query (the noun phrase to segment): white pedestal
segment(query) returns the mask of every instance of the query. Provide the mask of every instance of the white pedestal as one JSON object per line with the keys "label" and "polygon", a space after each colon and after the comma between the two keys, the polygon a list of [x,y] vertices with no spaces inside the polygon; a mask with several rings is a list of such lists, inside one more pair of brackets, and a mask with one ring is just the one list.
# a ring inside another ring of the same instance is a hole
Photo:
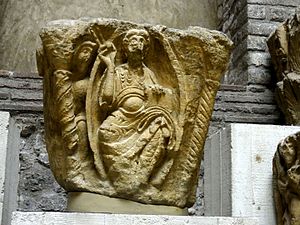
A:
{"label": "white pedestal", "polygon": [[4,189],[5,175],[6,159],[8,135],[9,117],[9,113],[7,112],[0,112],[0,224],[2,220],[2,215],[4,200]]}
{"label": "white pedestal", "polygon": [[10,225],[11,217],[12,212],[16,210],[17,206],[17,191],[19,179],[18,175],[19,171],[19,151],[20,135],[20,131],[17,127],[13,118],[11,118],[8,112],[0,111],[0,225]]}
{"label": "white pedestal", "polygon": [[204,157],[204,169],[205,167],[204,182],[205,216],[211,216],[258,217],[260,225],[275,225],[275,210],[273,200],[272,177],[272,160],[278,144],[283,138],[300,130],[300,127],[290,126],[262,125],[246,124],[232,124],[208,138],[206,142]]}
{"label": "white pedestal", "polygon": [[50,212],[13,212],[12,225],[258,225],[256,218],[234,218],[226,217],[203,217],[181,216],[166,216],[144,215],[103,214],[95,213],[72,213]]}

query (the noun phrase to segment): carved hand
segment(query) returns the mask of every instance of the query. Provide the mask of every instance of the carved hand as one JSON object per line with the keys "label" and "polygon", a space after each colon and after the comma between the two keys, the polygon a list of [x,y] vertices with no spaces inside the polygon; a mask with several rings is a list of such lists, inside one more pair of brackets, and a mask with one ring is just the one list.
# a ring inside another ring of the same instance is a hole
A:
{"label": "carved hand", "polygon": [[113,43],[111,42],[106,42],[102,45],[100,45],[98,52],[98,57],[105,63],[108,68],[112,68],[114,67],[114,63],[115,57],[117,52],[115,47]]}
{"label": "carved hand", "polygon": [[146,85],[146,92],[151,92],[151,93],[159,96],[164,95],[167,93],[169,93],[171,90],[167,88],[162,87],[161,85],[155,84],[153,85]]}
{"label": "carved hand", "polygon": [[99,47],[98,48],[98,57],[105,63],[108,68],[113,68],[114,66],[114,62],[116,54],[116,49],[113,43],[109,41],[104,41],[104,39],[101,34],[100,32],[98,37],[93,29],[90,29],[90,32],[95,39]]}

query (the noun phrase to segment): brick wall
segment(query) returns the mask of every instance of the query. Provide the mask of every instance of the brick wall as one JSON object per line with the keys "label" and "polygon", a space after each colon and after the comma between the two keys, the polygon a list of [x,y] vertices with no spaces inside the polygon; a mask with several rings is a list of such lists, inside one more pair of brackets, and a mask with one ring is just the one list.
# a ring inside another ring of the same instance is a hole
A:
{"label": "brick wall", "polygon": [[[273,92],[263,89],[258,88],[249,90],[246,86],[236,85],[229,85],[223,84],[217,94],[216,101],[212,118],[212,123],[219,127],[217,124],[223,125],[230,122],[256,123],[271,124],[278,124],[280,121],[280,116],[274,99]],[[13,114],[24,113],[42,113],[43,104],[42,99],[42,78],[35,74],[25,74],[10,72],[11,71],[0,70],[0,110],[13,112]]]}
{"label": "brick wall", "polygon": [[231,84],[245,85],[247,78],[245,72],[247,65],[247,28],[247,0],[218,0],[218,15],[220,23],[219,24],[219,30],[227,34],[230,39],[234,42],[234,49],[232,53],[231,63],[230,64],[228,73],[224,76],[224,83]]}
{"label": "brick wall", "polygon": [[279,24],[289,17],[295,13],[296,7],[300,5],[300,0],[283,0],[285,1],[277,0],[248,0],[248,34],[247,41],[248,63],[248,85],[263,85],[268,86],[272,85],[272,80],[275,75],[274,71],[272,71],[271,59],[266,44],[266,40],[271,33],[276,29]]}
{"label": "brick wall", "polygon": [[42,90],[42,79],[36,74],[15,73],[10,71],[0,70],[0,110],[10,111],[31,112],[42,112],[42,97],[43,99]]}
{"label": "brick wall", "polygon": [[233,40],[235,47],[233,51],[232,57],[228,73],[225,77],[224,83],[229,84],[244,85],[253,90],[253,86],[263,86],[267,88],[272,88],[272,78],[273,74],[270,57],[267,47],[266,42],[267,37],[275,30],[279,23],[281,23],[295,12],[295,8],[300,5],[300,0],[226,0],[222,1],[220,0],[218,6],[218,15],[220,19],[219,29],[228,35]]}

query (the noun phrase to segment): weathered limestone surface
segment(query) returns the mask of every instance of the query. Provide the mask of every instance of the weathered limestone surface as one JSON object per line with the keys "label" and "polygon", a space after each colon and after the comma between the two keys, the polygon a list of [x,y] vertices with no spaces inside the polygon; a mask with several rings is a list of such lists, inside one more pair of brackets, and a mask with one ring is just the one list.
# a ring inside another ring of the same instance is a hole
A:
{"label": "weathered limestone surface", "polygon": [[129,0],[69,0],[64,1],[55,0],[44,2],[45,1],[28,0],[24,1],[14,0],[0,0],[0,69],[4,69],[21,72],[35,72],[36,70],[34,49],[38,48],[39,40],[37,37],[39,31],[48,21],[60,19],[77,19],[83,17],[90,17],[94,18],[103,17],[128,20],[140,23],[161,24],[171,27],[180,28],[185,28],[191,25],[203,26],[212,29],[217,28],[217,17],[216,0],[191,0],[187,1],[175,0],[139,0],[135,1]]}
{"label": "weathered limestone surface", "polygon": [[272,58],[273,63],[276,71],[277,79],[277,101],[282,112],[283,112],[287,124],[300,125],[300,79],[300,59],[299,55],[300,51],[300,13],[297,13],[278,27],[275,32],[272,33],[268,40],[268,45]]}
{"label": "weathered limestone surface", "polygon": [[148,225],[207,225],[258,225],[257,219],[253,218],[241,218],[219,217],[197,217],[175,216],[164,216],[142,215],[119,215],[88,213],[64,213],[46,212],[42,213],[30,212],[25,213],[23,212],[15,212],[13,216],[12,225],[53,225],[51,224],[60,225],[72,224],[81,225]]}
{"label": "weathered limestone surface", "polygon": [[300,130],[298,127],[288,126],[262,125],[246,124],[231,124],[230,126],[211,136],[207,140],[205,148],[204,161],[204,186],[205,216],[236,216],[240,217],[249,216],[254,216],[258,218],[260,225],[276,225],[275,206],[273,196],[272,161],[277,144],[288,135],[292,134]]}
{"label": "weathered limestone surface", "polygon": [[192,27],[184,31],[159,26],[141,25],[122,21],[103,19],[93,19],[91,20],[71,20],[53,21],[41,31],[42,48],[37,51],[37,57],[40,75],[44,76],[44,107],[46,142],[51,167],[58,182],[68,191],[83,191],[92,192],[112,197],[119,197],[150,204],[163,204],[182,208],[190,206],[194,203],[200,162],[216,95],[221,77],[226,69],[230,54],[231,42],[224,34],[198,27]]}
{"label": "weathered limestone surface", "polygon": [[300,132],[290,135],[283,140],[278,144],[277,150],[273,159],[274,193],[274,197],[276,209],[277,217],[277,225],[285,225],[287,224],[296,225],[300,224],[300,158],[300,148],[299,150],[300,142]]}

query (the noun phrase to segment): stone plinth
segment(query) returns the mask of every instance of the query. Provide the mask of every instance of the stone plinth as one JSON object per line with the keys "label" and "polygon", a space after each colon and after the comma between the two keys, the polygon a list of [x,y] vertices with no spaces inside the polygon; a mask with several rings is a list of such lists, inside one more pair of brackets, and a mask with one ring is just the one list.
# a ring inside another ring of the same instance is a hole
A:
{"label": "stone plinth", "polygon": [[85,213],[70,213],[48,212],[14,212],[13,216],[12,225],[65,225],[67,224],[86,225],[152,225],[200,225],[198,224],[205,225],[258,225],[256,218],[241,218],[219,217],[199,217],[177,216],[165,216],[143,215],[129,215],[107,214]]}
{"label": "stone plinth", "polygon": [[20,133],[18,129],[15,124],[15,119],[11,118],[9,112],[0,111],[0,224],[5,225],[10,224],[11,217],[11,213],[16,210],[17,206],[17,191],[19,179],[18,175],[19,169],[19,145],[20,141],[19,136]]}
{"label": "stone plinth", "polygon": [[267,125],[238,124],[232,124],[224,129],[208,138],[206,143],[204,160],[205,168],[205,173],[204,180],[206,216],[227,216],[248,217],[255,216],[259,218],[259,225],[271,225],[275,224],[275,213],[273,197],[272,178],[272,159],[276,150],[279,141],[289,135],[299,131],[299,127]]}
{"label": "stone plinth", "polygon": [[9,113],[7,112],[0,112],[0,155],[1,153],[0,162],[0,223],[2,220],[2,214],[4,199],[4,191],[5,173],[6,158],[7,146],[8,133],[9,117]]}

